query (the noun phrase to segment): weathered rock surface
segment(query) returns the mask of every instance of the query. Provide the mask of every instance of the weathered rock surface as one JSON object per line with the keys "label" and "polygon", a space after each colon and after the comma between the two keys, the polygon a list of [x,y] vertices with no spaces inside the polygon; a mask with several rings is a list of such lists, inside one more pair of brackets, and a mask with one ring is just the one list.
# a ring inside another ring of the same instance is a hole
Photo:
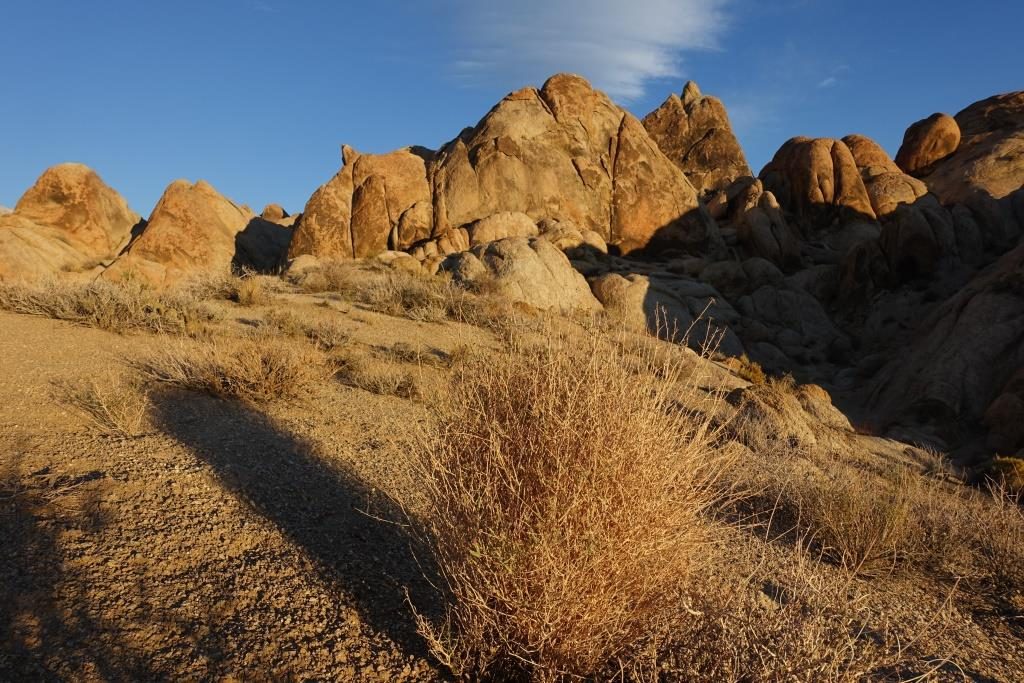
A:
{"label": "weathered rock surface", "polygon": [[730,327],[739,321],[739,316],[722,294],[709,284],[688,280],[630,273],[625,274],[609,273],[590,279],[590,285],[594,295],[611,315],[632,329],[643,330],[672,341],[685,341],[697,349],[706,344],[716,345],[721,353],[736,357],[744,352],[743,345]]}
{"label": "weathered rock surface", "polygon": [[911,344],[891,362],[881,374],[873,392],[871,404],[878,414],[895,421],[926,423],[946,433],[965,421],[978,421],[1003,388],[1005,381],[1024,365],[1024,290],[1021,286],[1021,274],[1024,270],[1024,247],[1018,247],[982,273],[948,300],[937,307],[918,327]]}
{"label": "weathered rock surface", "polygon": [[947,157],[956,151],[961,139],[961,131],[957,121],[946,113],[937,113],[914,123],[906,130],[902,144],[896,156],[896,164],[906,173],[916,175],[925,175],[935,163]]}
{"label": "weathered rock surface", "polygon": [[526,88],[506,96],[475,127],[465,130],[436,154],[410,148],[385,155],[360,155],[347,147],[343,150],[344,164],[340,172],[313,194],[306,206],[289,253],[349,258],[369,255],[384,250],[423,247],[426,259],[427,243],[496,215],[519,213],[536,222],[546,219],[569,221],[583,231],[595,232],[605,243],[625,254],[656,245],[694,251],[722,249],[717,227],[698,200],[697,193],[682,171],[665,156],[640,122],[578,76],[562,74],[550,78],[541,89]]}
{"label": "weathered rock surface", "polygon": [[653,242],[694,249],[706,249],[718,240],[715,225],[699,204],[696,191],[679,168],[664,155],[637,120],[580,77],[562,74],[550,78],[539,91],[530,87],[508,95],[481,122],[441,150],[433,176],[435,230],[441,231],[465,225],[501,211],[523,212],[538,221],[545,218],[571,221],[580,227],[597,233],[625,254],[648,246]]}
{"label": "weathered rock surface", "polygon": [[224,197],[203,180],[193,184],[179,179],[168,187],[154,209],[145,230],[117,260],[103,273],[104,277],[115,279],[136,277],[158,286],[171,284],[188,276],[201,273],[228,273],[234,268],[270,269],[283,262],[292,230],[261,219]]}
{"label": "weathered rock surface", "polygon": [[964,203],[971,201],[973,194],[980,192],[994,199],[1001,199],[1020,189],[1024,183],[1024,90],[989,98],[973,104],[956,115],[955,121],[961,134],[960,141],[954,153],[938,163],[923,177],[931,191],[939,197],[943,204]]}
{"label": "weathered rock surface", "polygon": [[877,217],[881,218],[891,213],[901,204],[911,204],[929,192],[924,182],[904,173],[880,146],[869,138],[859,135],[849,135],[842,139],[852,154],[868,193],[871,205]]}
{"label": "weathered rock surface", "polygon": [[786,142],[759,174],[765,190],[773,193],[784,209],[815,224],[828,224],[835,218],[875,219],[875,213],[852,153],[843,141],[826,138],[795,137]]}
{"label": "weathered rock surface", "polygon": [[45,277],[56,273],[88,269],[114,257],[131,239],[133,229],[140,223],[140,217],[132,211],[118,193],[106,185],[94,171],[81,164],[61,164],[45,171],[36,182],[19,200],[13,212],[0,216],[0,279]]}
{"label": "weathered rock surface", "polygon": [[468,251],[454,254],[442,262],[441,269],[450,273],[455,281],[471,287],[485,286],[515,302],[520,302],[541,310],[557,310],[564,313],[601,310],[601,306],[591,293],[586,281],[572,266],[563,252],[542,237],[509,237],[477,246]]}
{"label": "weathered rock surface", "polygon": [[290,257],[307,254],[333,258],[360,258],[374,255],[389,248],[404,249],[432,235],[431,193],[426,169],[433,153],[422,148],[406,148],[380,155],[360,154],[347,145],[342,148],[342,169],[312,195],[305,207],[289,250]]}
{"label": "weathered rock surface", "polygon": [[682,97],[672,93],[661,106],[644,117],[643,125],[661,149],[685,174],[694,187],[701,193],[724,189],[740,177],[753,175],[744,154],[732,130],[728,115],[722,102],[716,98],[702,95],[696,84],[691,81],[686,84]]}

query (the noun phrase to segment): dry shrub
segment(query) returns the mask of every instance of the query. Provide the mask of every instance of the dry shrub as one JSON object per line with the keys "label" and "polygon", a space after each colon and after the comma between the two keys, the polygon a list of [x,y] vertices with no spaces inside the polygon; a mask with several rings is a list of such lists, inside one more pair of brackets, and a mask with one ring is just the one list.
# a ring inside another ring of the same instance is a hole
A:
{"label": "dry shrub", "polygon": [[330,351],[343,347],[349,343],[350,335],[337,324],[328,320],[317,320],[309,321],[290,311],[286,310],[282,311],[275,310],[267,313],[264,320],[268,327],[281,334],[293,337],[305,338],[322,351]]}
{"label": "dry shrub", "polygon": [[328,262],[302,273],[297,279],[297,284],[308,292],[329,292],[380,313],[425,322],[438,322],[448,319],[480,326],[489,326],[509,315],[509,303],[501,297],[489,292],[474,293],[461,288],[443,276],[433,276],[396,269],[374,262],[346,261],[342,262]]}
{"label": "dry shrub", "polygon": [[307,346],[273,337],[253,336],[240,338],[212,339],[197,343],[169,348],[142,365],[142,370],[151,378],[159,382],[185,389],[207,393],[216,396],[256,403],[279,399],[299,399],[307,396],[330,375],[324,355]]}
{"label": "dry shrub", "polygon": [[380,395],[390,395],[410,399],[421,398],[422,392],[415,376],[387,361],[375,357],[362,351],[349,350],[335,359],[338,380],[346,385]]}
{"label": "dry shrub", "polygon": [[234,290],[230,298],[234,301],[243,306],[260,306],[268,304],[272,299],[271,294],[262,279],[256,276],[245,276],[237,279],[235,283]]}
{"label": "dry shrub", "polygon": [[119,333],[139,330],[164,333],[189,333],[212,318],[211,314],[199,306],[197,301],[187,290],[173,290],[157,291],[133,281],[112,282],[98,280],[86,283],[73,283],[54,281],[30,285],[6,283],[0,283],[0,308],[17,313],[53,318]]}
{"label": "dry shrub", "polygon": [[757,362],[752,360],[745,354],[737,358],[731,358],[725,363],[729,368],[734,371],[737,376],[755,385],[764,385],[767,381],[766,375],[762,367]]}
{"label": "dry shrub", "polygon": [[1012,494],[1019,495],[1024,493],[1024,459],[1010,456],[996,456],[991,463],[991,470],[994,478],[1003,489]]}
{"label": "dry shrub", "polygon": [[112,436],[135,437],[143,433],[148,425],[149,398],[144,388],[136,381],[119,376],[109,375],[101,378],[92,378],[75,383],[66,383],[59,386],[59,398],[68,405],[76,409],[88,419],[93,427],[103,434]]}
{"label": "dry shrub", "polygon": [[668,381],[628,373],[621,352],[593,337],[573,345],[550,334],[539,348],[518,347],[510,353],[470,358],[455,369],[450,397],[442,400],[439,417],[417,450],[417,466],[425,487],[424,540],[432,550],[440,576],[446,613],[439,621],[419,617],[420,629],[438,659],[463,676],[527,674],[540,679],[601,674],[642,659],[650,639],[685,616],[686,589],[704,570],[712,541],[703,514],[716,503],[716,479],[723,467],[723,455],[712,446],[707,423],[681,411],[671,389],[676,370],[658,368]]}
{"label": "dry shrub", "polygon": [[809,533],[822,553],[846,569],[858,574],[871,575],[893,569],[900,560],[914,554],[920,536],[914,506],[921,494],[922,479],[904,468],[900,468],[890,481],[882,480],[868,473],[846,468],[840,473],[827,473],[796,491],[802,517]]}

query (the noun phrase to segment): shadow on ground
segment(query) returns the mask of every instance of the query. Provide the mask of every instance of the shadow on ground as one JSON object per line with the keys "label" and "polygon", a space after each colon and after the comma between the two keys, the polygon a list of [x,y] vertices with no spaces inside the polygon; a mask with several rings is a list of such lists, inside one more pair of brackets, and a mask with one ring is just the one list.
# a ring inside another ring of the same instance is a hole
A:
{"label": "shadow on ground", "polygon": [[92,472],[72,478],[52,471],[49,467],[25,474],[20,467],[29,444],[25,441],[0,441],[0,626],[0,681],[54,681],[74,679],[111,680],[156,680],[160,678],[150,667],[150,657],[123,641],[115,644],[98,636],[110,630],[90,600],[68,588],[79,582],[74,564],[75,554],[70,543],[61,543],[60,535],[95,532],[104,524],[96,501],[103,486],[104,472]]}
{"label": "shadow on ground", "polygon": [[426,649],[416,630],[406,595],[418,609],[432,615],[438,608],[436,595],[425,578],[427,554],[419,549],[398,507],[379,491],[375,491],[353,474],[323,459],[311,444],[288,432],[270,418],[240,404],[195,395],[166,392],[154,397],[154,417],[159,429],[193,451],[209,467],[218,480],[254,512],[269,521],[308,555],[326,580],[354,599],[361,618],[377,632],[386,635],[405,653],[425,657]]}

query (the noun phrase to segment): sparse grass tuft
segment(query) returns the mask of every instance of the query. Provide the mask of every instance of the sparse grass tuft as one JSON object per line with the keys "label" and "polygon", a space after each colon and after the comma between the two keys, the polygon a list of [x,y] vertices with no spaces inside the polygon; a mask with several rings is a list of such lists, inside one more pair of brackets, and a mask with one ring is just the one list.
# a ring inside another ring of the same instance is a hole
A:
{"label": "sparse grass tuft", "polygon": [[459,287],[443,276],[433,276],[394,269],[373,262],[346,261],[342,262],[328,262],[303,273],[295,282],[308,292],[328,292],[377,312],[424,322],[437,322],[452,320],[485,327],[500,323],[512,314],[508,302],[488,290],[484,292],[470,292]]}
{"label": "sparse grass tuft", "polygon": [[307,346],[272,337],[254,336],[239,338],[221,338],[169,348],[142,365],[142,369],[148,377],[158,382],[189,390],[207,393],[215,396],[257,403],[278,399],[291,400],[306,397],[329,376],[326,360],[322,354]]}
{"label": "sparse grass tuft", "polygon": [[85,416],[100,433],[111,436],[136,437],[144,432],[148,423],[148,415],[150,404],[148,395],[138,382],[120,377],[109,375],[101,378],[94,378],[77,383],[66,383],[59,386],[59,398]]}
{"label": "sparse grass tuft", "polygon": [[243,306],[261,306],[270,303],[272,297],[264,281],[259,276],[244,276],[237,279],[234,285],[234,290],[230,298],[234,301]]}
{"label": "sparse grass tuft", "polygon": [[729,359],[728,366],[741,378],[755,385],[764,385],[767,381],[766,375],[762,367],[757,362],[752,360],[745,354],[737,358]]}
{"label": "sparse grass tuft", "polygon": [[272,310],[264,316],[265,325],[281,334],[292,337],[305,338],[322,351],[332,351],[342,347],[349,343],[350,335],[334,322],[327,320],[320,320],[308,321],[288,310]]}
{"label": "sparse grass tuft", "polygon": [[446,614],[440,621],[419,617],[420,629],[436,657],[459,675],[508,677],[524,673],[538,679],[601,675],[639,661],[656,635],[686,617],[686,586],[705,571],[712,543],[703,513],[717,501],[715,481],[723,466],[723,455],[712,446],[707,422],[681,411],[671,395],[675,370],[660,369],[667,381],[631,374],[613,348],[597,341],[573,347],[553,334],[538,348],[515,347],[509,354],[470,358],[455,369],[451,394],[416,454],[426,496],[426,539],[441,575]]}
{"label": "sparse grass tuft", "polygon": [[796,490],[801,516],[814,545],[818,546],[823,554],[851,572],[862,575],[874,575],[892,570],[902,560],[917,553],[920,533],[913,507],[921,496],[922,478],[901,467],[890,480],[883,480],[868,473],[858,473],[854,470],[829,473],[810,480]]}
{"label": "sparse grass tuft", "polygon": [[337,378],[342,384],[380,395],[390,395],[408,399],[419,399],[422,395],[421,387],[413,374],[391,363],[373,356],[365,352],[354,350],[349,350],[334,359],[337,364]]}
{"label": "sparse grass tuft", "polygon": [[195,297],[185,290],[155,291],[132,281],[116,283],[99,280],[86,283],[71,283],[55,281],[31,285],[0,283],[0,308],[17,313],[53,318],[123,334],[132,331],[146,331],[162,333],[190,333],[212,316],[199,305]]}

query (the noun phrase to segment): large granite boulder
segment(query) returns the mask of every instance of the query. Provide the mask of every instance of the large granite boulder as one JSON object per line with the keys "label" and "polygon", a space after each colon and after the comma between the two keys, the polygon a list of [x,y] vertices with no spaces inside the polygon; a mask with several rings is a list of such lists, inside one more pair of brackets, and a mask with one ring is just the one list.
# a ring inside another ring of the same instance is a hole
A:
{"label": "large granite boulder", "polygon": [[471,288],[483,288],[501,295],[514,302],[520,302],[541,310],[556,310],[565,314],[581,310],[591,312],[600,310],[601,306],[591,293],[586,281],[572,266],[564,253],[542,237],[510,237],[479,245],[470,250],[453,254],[441,262],[441,270],[450,273],[454,281]]}
{"label": "large granite boulder", "polygon": [[[1024,90],[993,97],[974,103],[956,115],[955,121],[961,134],[959,144],[951,155],[936,163],[923,178],[932,192],[945,204],[970,202],[978,192],[997,200],[1006,197],[1024,186]],[[1024,223],[1024,217],[1017,217],[1018,222]]]}
{"label": "large granite boulder", "polygon": [[48,168],[21,198],[13,211],[0,216],[0,279],[37,278],[58,273],[86,270],[115,257],[128,243],[141,220],[118,193],[106,185],[94,171],[83,165],[69,163]]}
{"label": "large granite boulder", "polygon": [[668,159],[637,119],[578,76],[562,74],[550,78],[541,89],[525,88],[506,96],[474,128],[469,128],[435,154],[412,148],[385,155],[360,155],[347,147],[343,150],[344,164],[338,174],[315,192],[306,205],[289,253],[293,257],[303,254],[344,258],[367,256],[386,249],[418,250],[426,259],[439,249],[441,239],[495,215],[520,214],[537,223],[546,219],[571,222],[582,231],[595,233],[615,251],[626,253],[663,247],[692,251],[722,251],[722,243],[716,227],[683,171]]}
{"label": "large granite boulder", "polygon": [[144,231],[118,259],[103,273],[104,277],[114,279],[137,278],[158,286],[169,285],[192,275],[207,273],[227,273],[234,269],[269,270],[282,263],[287,252],[292,230],[257,217],[249,210],[224,197],[205,181],[192,184],[183,179],[170,184],[156,205]]}
{"label": "large granite boulder", "polygon": [[695,82],[689,81],[681,95],[671,94],[661,106],[644,117],[643,125],[661,149],[682,171],[700,193],[724,189],[740,177],[753,175],[744,154],[732,130],[728,115],[722,102],[714,97],[702,95]]}
{"label": "large granite boulder", "polygon": [[861,135],[848,135],[841,140],[850,150],[862,178],[875,214],[880,218],[892,213],[900,204],[911,204],[929,192],[925,183],[903,172],[881,147],[871,139]]}
{"label": "large granite boulder", "polygon": [[837,218],[843,221],[852,219],[873,220],[876,216],[872,203],[851,150],[843,141],[826,138],[795,137],[786,142],[760,174],[764,189],[773,193],[783,208],[804,220],[806,224],[814,226],[828,225]]}
{"label": "large granite boulder", "polygon": [[428,180],[428,165],[433,153],[422,148],[405,148],[381,155],[361,154],[347,145],[342,148],[342,168],[333,178],[316,190],[305,206],[289,251],[290,257],[308,254],[331,258],[360,258],[374,255],[389,249],[406,249],[416,242],[430,237],[432,233],[431,189]]}
{"label": "large granite boulder", "polygon": [[698,250],[718,241],[715,225],[697,200],[697,193],[681,170],[662,153],[640,122],[578,76],[562,74],[550,78],[541,89],[526,88],[511,94],[495,106],[476,127],[469,129],[439,152],[433,176],[435,231],[446,231],[507,210],[524,213],[538,221],[547,218],[570,221],[585,230],[592,230],[624,254],[659,243]]}
{"label": "large granite boulder", "polygon": [[957,121],[946,113],[935,113],[925,119],[915,122],[906,130],[902,144],[896,156],[896,164],[906,173],[916,175],[926,175],[935,163],[949,156],[955,152],[961,140],[961,131]]}
{"label": "large granite boulder", "polygon": [[928,315],[918,327],[912,340],[881,372],[872,392],[871,407],[889,422],[927,424],[946,434],[955,432],[958,420],[977,423],[1001,392],[1008,378],[1024,365],[1024,289],[1021,278],[1024,267],[1024,247],[1017,247],[972,280]]}

